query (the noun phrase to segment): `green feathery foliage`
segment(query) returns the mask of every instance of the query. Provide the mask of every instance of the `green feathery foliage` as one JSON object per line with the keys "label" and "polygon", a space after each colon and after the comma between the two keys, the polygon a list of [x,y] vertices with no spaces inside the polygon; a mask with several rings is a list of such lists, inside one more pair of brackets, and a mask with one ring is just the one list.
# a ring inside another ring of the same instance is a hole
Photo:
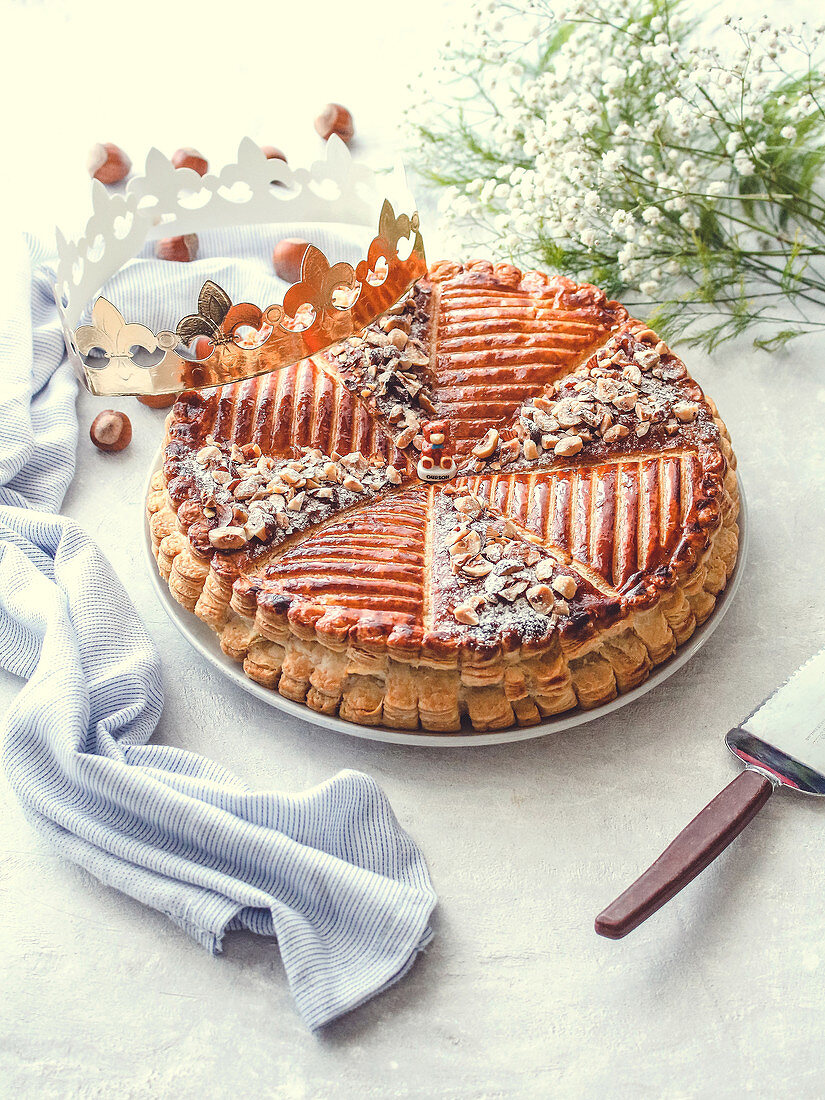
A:
{"label": "green feathery foliage", "polygon": [[442,209],[448,231],[456,246],[538,265],[589,280],[620,296],[664,332],[713,349],[732,337],[751,332],[756,346],[771,349],[823,326],[825,233],[823,74],[815,60],[824,28],[775,28],[765,19],[749,30],[738,21],[720,26],[683,17],[679,0],[634,0],[618,8],[605,0],[580,0],[563,12],[543,0],[476,4],[460,36],[461,45],[445,44],[438,73],[429,72],[414,93],[408,115],[412,161],[422,175],[444,191]]}

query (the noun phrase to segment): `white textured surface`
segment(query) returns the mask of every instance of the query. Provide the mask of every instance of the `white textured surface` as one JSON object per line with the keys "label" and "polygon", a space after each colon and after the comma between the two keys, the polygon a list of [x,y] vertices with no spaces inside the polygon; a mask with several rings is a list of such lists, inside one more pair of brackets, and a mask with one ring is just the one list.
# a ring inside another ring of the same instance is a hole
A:
{"label": "white textured surface", "polygon": [[[98,539],[123,579],[165,657],[167,704],[157,737],[216,757],[256,785],[300,789],[348,766],[368,771],[383,784],[400,819],[425,849],[440,898],[434,943],[404,982],[315,1038],[306,1032],[292,1006],[274,944],[245,934],[229,935],[224,956],[212,959],[163,918],[109,891],[50,854],[23,821],[6,787],[0,788],[0,939],[4,958],[0,1011],[0,1095],[28,1097],[535,1097],[819,1097],[825,1075],[825,804],[788,795],[775,798],[729,852],[650,922],[620,944],[601,940],[592,931],[592,919],[736,771],[721,736],[825,640],[821,567],[825,537],[825,376],[823,343],[809,340],[781,359],[729,348],[712,360],[690,352],[685,357],[729,422],[751,506],[751,550],[748,570],[734,607],[707,646],[663,688],[599,724],[546,740],[476,750],[420,750],[358,742],[282,716],[228,684],[186,647],[149,588],[140,545],[143,477],[161,436],[163,416],[127,400],[115,403],[134,420],[134,444],[120,456],[96,453],[84,434],[100,403],[82,396],[79,469],[65,508]],[[225,9],[205,6],[191,49],[160,56],[157,69],[169,66],[167,93],[184,95],[180,111],[159,119],[134,105],[121,124],[108,96],[100,98],[101,125],[90,110],[99,100],[88,73],[70,103],[89,111],[56,139],[78,151],[99,137],[139,144],[208,143],[186,91],[184,56],[225,61]],[[311,120],[317,101],[342,97],[383,136],[390,124],[366,100],[365,68],[327,48],[318,91],[270,65],[271,112],[293,79],[296,109]],[[441,10],[428,2],[386,15],[416,54],[392,65],[403,76],[427,60],[427,13]],[[14,25],[50,29],[55,42],[76,31],[34,8],[14,8]],[[228,149],[248,119],[235,123],[227,108],[213,125]],[[232,5],[239,44],[256,30],[247,4]],[[254,100],[261,141],[281,142],[280,120],[265,131],[257,75]],[[10,48],[6,77],[31,62]],[[44,214],[38,183],[26,216]],[[0,706],[12,697],[19,684],[0,681]],[[400,83],[384,96],[384,108],[401,99]],[[82,171],[82,152],[64,175]],[[146,94],[159,103],[158,81]]]}

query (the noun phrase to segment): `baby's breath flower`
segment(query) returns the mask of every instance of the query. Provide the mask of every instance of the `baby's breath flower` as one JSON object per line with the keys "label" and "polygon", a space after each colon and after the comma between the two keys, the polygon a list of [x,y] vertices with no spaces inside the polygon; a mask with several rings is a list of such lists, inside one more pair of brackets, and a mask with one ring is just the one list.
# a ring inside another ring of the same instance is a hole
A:
{"label": "baby's breath flower", "polygon": [[754,175],[755,169],[754,165],[752,161],[745,151],[740,149],[735,155],[733,159],[733,165],[734,169],[740,176],[745,177]]}
{"label": "baby's breath flower", "polygon": [[632,224],[632,217],[627,210],[617,209],[613,214],[611,218],[611,228],[620,233],[626,230],[628,226]]}
{"label": "baby's breath flower", "polygon": [[564,12],[547,0],[480,0],[444,49],[438,71],[423,74],[406,116],[415,160],[423,175],[443,187],[440,209],[446,238],[469,255],[486,250],[520,263],[534,263],[602,284],[612,294],[636,291],[659,302],[657,322],[673,329],[695,319],[708,346],[782,313],[781,303],[794,310],[793,335],[813,328],[800,312],[806,301],[825,299],[825,214],[822,172],[825,160],[825,80],[816,61],[825,28],[778,28],[765,18],[750,27],[741,19],[725,20],[726,33],[681,20],[679,0],[629,0],[618,20],[614,0],[570,0]]}

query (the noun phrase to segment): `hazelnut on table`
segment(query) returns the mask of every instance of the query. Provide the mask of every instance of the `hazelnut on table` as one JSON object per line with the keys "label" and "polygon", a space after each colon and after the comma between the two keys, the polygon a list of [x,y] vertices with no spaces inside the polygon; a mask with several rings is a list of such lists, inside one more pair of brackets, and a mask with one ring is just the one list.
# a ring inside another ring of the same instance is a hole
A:
{"label": "hazelnut on table", "polygon": [[208,162],[204,156],[196,149],[189,147],[185,147],[177,149],[170,160],[175,168],[189,168],[196,172],[199,176],[204,176],[208,170]]}
{"label": "hazelnut on table", "polygon": [[328,140],[332,134],[336,134],[348,145],[352,139],[354,134],[354,125],[351,113],[342,105],[334,103],[328,103],[315,121],[315,129],[324,140]]}
{"label": "hazelnut on table", "polygon": [[113,143],[96,143],[91,149],[88,156],[87,165],[90,176],[107,185],[115,184],[126,178],[130,171],[132,162],[123,150]]}
{"label": "hazelnut on table", "polygon": [[168,261],[179,262],[191,262],[197,258],[199,246],[197,234],[187,234],[182,236],[164,238],[158,241],[155,247],[155,254],[157,258]]}
{"label": "hazelnut on table", "polygon": [[296,238],[285,238],[277,243],[273,249],[272,260],[274,269],[277,276],[287,282],[293,284],[299,281],[301,276],[301,265],[305,252],[309,246],[309,242]]}
{"label": "hazelnut on table", "polygon": [[177,393],[168,393],[170,394],[148,395],[142,395],[137,397],[138,402],[148,407],[155,409],[163,409],[171,407],[177,399]]}
{"label": "hazelnut on table", "polygon": [[114,410],[104,410],[95,417],[90,428],[90,438],[93,444],[100,450],[106,452],[120,452],[128,446],[132,437],[132,429],[130,420],[124,413]]}

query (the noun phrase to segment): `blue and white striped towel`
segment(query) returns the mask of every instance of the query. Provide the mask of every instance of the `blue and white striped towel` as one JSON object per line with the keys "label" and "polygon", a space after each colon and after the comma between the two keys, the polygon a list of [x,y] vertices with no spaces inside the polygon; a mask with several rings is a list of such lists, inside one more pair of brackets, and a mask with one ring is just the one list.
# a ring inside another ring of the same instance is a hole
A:
{"label": "blue and white striped towel", "polygon": [[[219,952],[224,931],[241,928],[275,936],[298,1007],[309,1027],[320,1027],[401,978],[430,937],[429,918],[436,901],[422,853],[398,824],[384,793],[370,777],[350,770],[301,795],[253,791],[218,764],[176,747],[149,744],[163,704],[158,652],[100,548],[73,522],[56,514],[73,474],[77,434],[75,382],[64,351],[52,296],[53,268],[41,246],[19,240],[20,275],[0,323],[0,664],[27,680],[4,720],[4,761],[8,777],[27,814],[63,853],[106,883],[164,913],[207,949]],[[171,278],[180,280],[181,265],[163,265],[148,258],[138,261],[118,277],[117,305],[127,310]],[[196,291],[202,274],[186,271]],[[225,256],[239,242],[225,241]],[[209,250],[221,256],[220,239]]]}

